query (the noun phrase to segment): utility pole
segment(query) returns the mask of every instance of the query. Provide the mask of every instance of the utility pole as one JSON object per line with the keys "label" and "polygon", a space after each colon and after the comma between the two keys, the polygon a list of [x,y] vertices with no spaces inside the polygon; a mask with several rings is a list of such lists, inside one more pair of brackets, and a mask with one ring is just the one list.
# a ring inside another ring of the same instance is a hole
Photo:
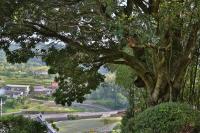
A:
{"label": "utility pole", "polygon": [[1,99],[1,116],[2,118],[2,113],[3,109],[2,111],[3,104],[2,97]]}
{"label": "utility pole", "polygon": [[0,88],[0,106],[1,110],[0,115],[2,118],[3,106],[3,100],[2,96],[5,94],[5,90]]}

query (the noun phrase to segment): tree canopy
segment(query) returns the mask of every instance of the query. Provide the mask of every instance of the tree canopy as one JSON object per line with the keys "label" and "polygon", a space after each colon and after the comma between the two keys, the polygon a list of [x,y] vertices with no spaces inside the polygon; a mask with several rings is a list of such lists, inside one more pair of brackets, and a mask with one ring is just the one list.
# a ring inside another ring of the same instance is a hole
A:
{"label": "tree canopy", "polygon": [[[59,83],[59,88],[55,94],[57,103],[70,105],[72,101],[76,101],[81,102],[85,99],[84,95],[89,93],[96,88],[99,83],[103,81],[103,76],[99,70],[102,67],[106,67],[110,64],[118,64],[125,65],[131,68],[138,77],[133,83],[138,87],[145,87],[147,90],[150,104],[156,104],[170,99],[176,101],[180,93],[183,83],[184,76],[188,66],[198,53],[199,43],[200,13],[200,0],[58,0],[1,0],[0,5],[0,48],[6,52],[7,60],[11,62],[25,62],[30,58],[36,56],[42,56],[43,60],[50,66],[49,73],[59,74],[56,79]],[[9,48],[13,44],[18,45],[13,49]]]}

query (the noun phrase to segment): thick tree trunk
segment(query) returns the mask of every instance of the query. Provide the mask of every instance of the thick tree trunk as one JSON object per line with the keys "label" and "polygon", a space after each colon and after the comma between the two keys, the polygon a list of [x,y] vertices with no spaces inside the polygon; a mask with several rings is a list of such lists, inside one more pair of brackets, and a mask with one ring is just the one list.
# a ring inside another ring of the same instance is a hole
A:
{"label": "thick tree trunk", "polygon": [[181,67],[185,68],[183,69],[182,70],[178,77],[174,79],[172,78],[174,74],[170,74],[170,71],[168,70],[166,60],[163,58],[157,66],[157,71],[155,80],[152,81],[155,83],[151,83],[154,85],[153,88],[148,88],[146,89],[151,90],[149,96],[149,103],[150,105],[154,105],[158,104],[162,102],[171,101],[177,101],[181,91],[182,84],[184,80],[185,72],[186,74],[187,64],[185,64]]}
{"label": "thick tree trunk", "polygon": [[173,87],[171,88],[169,84],[165,81],[160,82],[159,80],[160,84],[162,85],[158,87],[157,85],[153,90],[154,90],[149,96],[149,100],[148,102],[149,106],[156,105],[163,102],[173,101],[174,102],[178,101],[179,95],[180,97],[181,87],[182,85],[180,84],[178,88],[173,88]]}

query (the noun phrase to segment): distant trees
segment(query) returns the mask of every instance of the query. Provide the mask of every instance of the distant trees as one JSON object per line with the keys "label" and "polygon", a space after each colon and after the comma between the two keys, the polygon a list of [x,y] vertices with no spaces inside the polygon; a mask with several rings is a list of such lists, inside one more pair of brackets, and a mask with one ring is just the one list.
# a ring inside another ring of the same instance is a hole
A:
{"label": "distant trees", "polygon": [[126,97],[127,97],[127,93],[123,91],[124,89],[114,84],[104,83],[102,83],[102,84],[98,86],[96,90],[91,93],[88,97],[88,99],[95,100],[99,104],[101,104],[110,108],[117,109],[124,108],[128,106],[128,101]]}

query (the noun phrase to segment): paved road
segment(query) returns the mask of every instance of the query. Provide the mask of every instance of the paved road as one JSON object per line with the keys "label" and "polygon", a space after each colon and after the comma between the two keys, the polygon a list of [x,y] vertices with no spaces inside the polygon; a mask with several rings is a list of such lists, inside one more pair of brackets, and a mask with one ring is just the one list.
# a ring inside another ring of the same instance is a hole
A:
{"label": "paved road", "polygon": [[[122,110],[115,110],[117,111],[101,112],[83,112],[67,113],[57,113],[47,114],[43,114],[43,117],[48,120],[52,120],[59,121],[68,120],[68,116],[70,115],[77,116],[81,119],[81,118],[83,119],[88,118],[103,117],[101,118],[106,117],[110,117],[110,116],[118,113],[119,112],[124,111]],[[37,116],[37,114],[24,114],[25,117],[29,117],[33,118]]]}

